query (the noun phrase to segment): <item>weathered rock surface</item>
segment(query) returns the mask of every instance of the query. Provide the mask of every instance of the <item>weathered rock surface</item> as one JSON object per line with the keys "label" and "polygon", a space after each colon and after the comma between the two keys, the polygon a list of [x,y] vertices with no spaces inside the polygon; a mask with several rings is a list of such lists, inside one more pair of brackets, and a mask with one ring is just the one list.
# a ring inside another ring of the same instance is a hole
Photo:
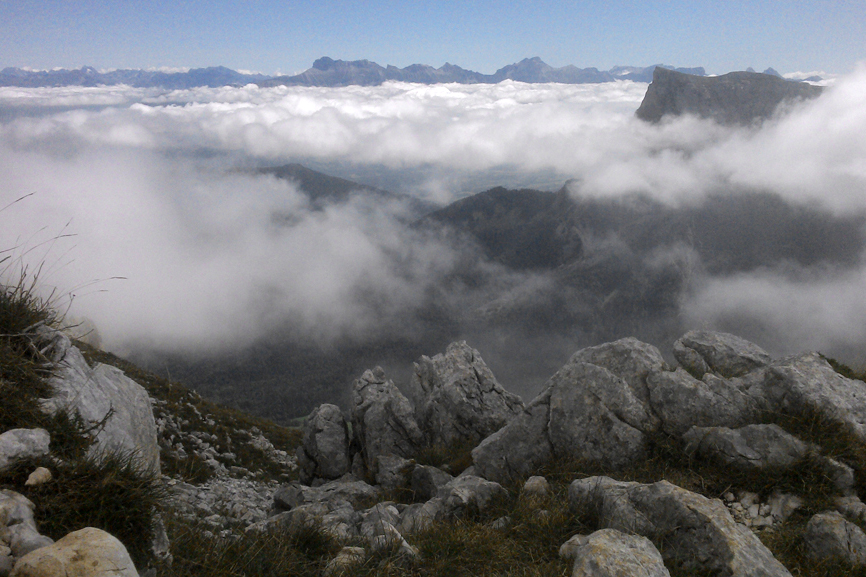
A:
{"label": "weathered rock surface", "polygon": [[387,491],[409,486],[411,482],[411,476],[414,465],[414,461],[394,455],[379,455],[376,460],[375,467],[375,473],[376,483]]}
{"label": "weathered rock surface", "polygon": [[680,436],[694,426],[705,427],[719,426],[736,427],[748,425],[756,419],[759,411],[758,402],[738,386],[737,382],[726,380],[707,372],[700,381],[681,368],[671,372],[665,371],[650,374],[647,380],[649,386],[651,406],[654,412],[663,422],[662,428],[670,434]]}
{"label": "weathered rock surface", "polygon": [[542,498],[547,496],[550,492],[550,485],[546,478],[542,476],[535,475],[529,478],[524,484],[523,491],[526,496],[533,498]]}
{"label": "weathered rock surface", "polygon": [[18,560],[10,577],[55,577],[59,576],[72,577],[138,577],[138,573],[126,549],[120,541],[104,531],[94,528],[86,528],[69,534],[52,545],[41,548],[30,553]]}
{"label": "weathered rock surface", "polygon": [[852,433],[866,442],[866,382],[849,379],[839,374],[817,353],[806,353],[777,361],[758,373],[762,399],[768,409],[807,415],[820,414],[829,421]]}
{"label": "weathered rock surface", "polygon": [[720,575],[759,577],[775,576],[788,577],[789,573],[751,531],[735,522],[722,503],[685,490],[665,481],[649,484],[619,482],[606,477],[592,477],[572,482],[569,488],[569,503],[575,514],[597,518],[598,526],[646,536],[655,543],[664,543],[663,553],[666,560],[681,564],[685,567],[711,571]]}
{"label": "weathered rock surface", "polygon": [[460,517],[468,511],[483,511],[498,498],[503,498],[507,496],[507,491],[498,483],[473,475],[462,475],[452,480],[439,490],[438,498],[442,500],[445,516],[453,518]]}
{"label": "weathered rock surface", "polygon": [[[500,482],[530,474],[540,465],[554,457],[591,460],[616,467],[644,457],[647,435],[659,428],[659,421],[645,403],[640,400],[629,383],[606,368],[581,361],[582,352],[577,352],[566,365],[551,378],[544,390],[524,411],[503,428],[484,440],[472,453],[474,465],[482,476]],[[641,390],[643,369],[655,363],[636,362],[633,356],[621,371]],[[603,359],[608,352],[602,349],[585,353],[589,357],[595,355]],[[629,343],[629,350],[640,350],[636,343]]]}
{"label": "weathered rock surface", "polygon": [[308,484],[313,478],[336,479],[349,472],[351,463],[349,455],[349,436],[348,427],[342,415],[340,408],[332,404],[324,404],[314,409],[304,424],[303,441],[297,452],[298,461],[302,471],[301,481]]}
{"label": "weathered rock surface", "polygon": [[13,429],[0,434],[0,472],[5,471],[17,461],[22,459],[43,456],[49,454],[50,436],[45,429]]}
{"label": "weathered rock surface", "polygon": [[35,550],[52,544],[54,541],[48,537],[39,534],[34,516],[35,504],[19,493],[9,490],[0,490],[0,544],[8,545],[12,557],[20,558]]}
{"label": "weathered rock surface", "polygon": [[424,436],[416,421],[413,408],[407,399],[391,381],[386,379],[382,368],[366,371],[353,385],[353,402],[352,415],[353,433],[361,445],[361,454],[368,472],[372,470],[378,456],[391,454],[406,458],[412,458],[420,447],[424,446]]}
{"label": "weathered rock surface", "polygon": [[848,521],[839,512],[827,512],[814,515],[807,524],[803,537],[803,541],[808,555],[818,559],[833,559],[840,560],[853,565],[866,565],[866,534],[856,525]]}
{"label": "weathered rock surface", "polygon": [[631,388],[635,396],[645,404],[649,402],[649,392],[646,382],[647,376],[651,373],[667,369],[667,364],[657,348],[632,337],[628,337],[616,341],[582,349],[574,354],[570,359],[570,363],[586,362],[606,369],[626,382]]}
{"label": "weathered rock surface", "polygon": [[349,574],[357,566],[363,564],[366,557],[366,552],[363,548],[346,546],[341,549],[338,553],[326,566],[323,573],[324,577],[330,577],[336,575]]}
{"label": "weathered rock surface", "polygon": [[362,481],[344,481],[336,480],[317,487],[310,487],[297,483],[292,483],[281,486],[274,495],[274,505],[279,510],[290,510],[301,505],[320,502],[341,501],[348,503],[355,509],[373,502],[379,497],[380,493],[378,489]]}
{"label": "weathered rock surface", "polygon": [[639,400],[625,381],[604,368],[582,362],[569,362],[550,379],[550,406],[548,434],[554,453],[558,456],[592,461],[615,467],[621,466],[639,459],[645,456],[646,433],[654,432],[660,423],[646,405]]}
{"label": "weathered rock surface", "polygon": [[477,351],[463,341],[449,344],[445,353],[430,357],[423,356],[415,363],[412,385],[415,390],[420,390],[423,396],[419,401],[416,410],[419,424],[424,431],[430,444],[450,445],[458,443],[476,443],[499,429],[525,408],[521,398],[505,390],[498,382]]}
{"label": "weathered rock surface", "polygon": [[681,73],[656,66],[653,73],[653,79],[636,114],[638,118],[651,122],[658,122],[665,116],[677,116],[688,114],[715,119],[718,123],[740,125],[771,118],[781,104],[818,97],[823,89],[806,83],[792,82],[772,75],[752,72],[733,72],[717,77],[704,77]]}
{"label": "weathered rock surface", "polygon": [[744,468],[791,467],[806,458],[810,451],[810,446],[787,432],[777,425],[771,424],[757,424],[734,429],[722,427],[693,427],[682,436],[688,453],[714,457],[726,463]]}
{"label": "weathered rock surface", "polygon": [[439,489],[448,483],[454,478],[450,474],[438,468],[432,466],[418,465],[413,469],[411,477],[411,488],[417,501],[426,501],[437,495]]}
{"label": "weathered rock surface", "polygon": [[572,577],[669,577],[670,573],[665,566],[661,555],[649,539],[640,535],[626,534],[614,529],[602,529],[588,536],[576,535],[560,547],[560,557],[574,561]]}
{"label": "weathered rock surface", "polygon": [[67,337],[61,333],[56,333],[52,336],[55,355],[55,373],[49,381],[56,391],[55,396],[44,401],[43,405],[46,411],[77,411],[87,424],[96,426],[95,443],[90,450],[92,454],[120,453],[135,454],[140,465],[144,468],[158,472],[160,467],[157,431],[149,396],[144,388],[124,375],[123,371],[108,365],[98,364],[92,369],[77,348],[70,345]]}
{"label": "weathered rock surface", "polygon": [[471,453],[475,468],[480,476],[498,482],[503,482],[533,474],[536,469],[554,456],[553,447],[548,436],[548,426],[551,393],[549,389],[543,392],[530,403],[525,410],[504,427],[481,442]]}
{"label": "weathered rock surface", "polygon": [[708,371],[712,371],[723,377],[739,377],[756,369],[769,365],[772,360],[769,354],[757,345],[731,334],[711,331],[689,331],[674,343],[673,352],[677,361],[691,373],[699,377]]}

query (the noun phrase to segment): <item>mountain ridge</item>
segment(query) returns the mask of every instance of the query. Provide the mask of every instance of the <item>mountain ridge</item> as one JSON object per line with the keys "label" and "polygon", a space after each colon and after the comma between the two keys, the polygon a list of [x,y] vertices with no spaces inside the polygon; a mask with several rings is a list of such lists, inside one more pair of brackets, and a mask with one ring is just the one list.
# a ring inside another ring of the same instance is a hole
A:
{"label": "mountain ridge", "polygon": [[659,64],[644,67],[616,66],[609,71],[601,71],[596,68],[578,68],[571,64],[558,68],[550,66],[537,57],[527,58],[500,68],[493,74],[484,74],[449,63],[437,68],[424,64],[414,64],[401,68],[391,65],[383,66],[368,60],[346,61],[323,57],[314,61],[312,67],[299,74],[274,76],[256,73],[242,73],[223,66],[197,68],[182,72],[134,69],[120,69],[102,72],[90,66],[84,66],[78,69],[29,70],[16,67],[8,67],[0,70],[0,86],[41,87],[118,85],[124,84],[139,88],[157,87],[171,89],[186,89],[198,87],[241,86],[252,83],[263,87],[276,86],[346,86],[351,85],[374,86],[389,81],[415,82],[424,84],[453,83],[471,84],[482,83],[494,84],[509,79],[528,83],[556,82],[573,84],[607,82],[622,80],[650,82],[655,67],[662,66],[687,73],[705,75],[703,67],[681,68]]}

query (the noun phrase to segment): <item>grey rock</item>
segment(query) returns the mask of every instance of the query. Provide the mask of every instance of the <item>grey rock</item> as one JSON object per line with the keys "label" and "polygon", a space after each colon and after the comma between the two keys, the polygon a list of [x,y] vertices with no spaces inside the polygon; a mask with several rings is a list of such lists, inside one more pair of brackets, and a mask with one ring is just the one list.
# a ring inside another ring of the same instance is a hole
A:
{"label": "grey rock", "polygon": [[[580,351],[549,380],[544,390],[529,404],[525,410],[507,425],[480,443],[472,452],[473,461],[478,473],[488,479],[503,482],[532,474],[540,465],[555,457],[595,461],[609,466],[618,467],[642,458],[645,454],[646,434],[657,430],[661,423],[646,404],[642,402],[628,382],[603,367],[581,361],[582,356],[597,356],[612,364],[606,357],[614,348],[587,352]],[[634,367],[648,368],[652,363],[638,362],[640,349],[635,343],[619,343],[620,347],[629,349],[633,357],[620,370],[635,383],[641,383],[643,370]]]}
{"label": "grey rock", "polygon": [[550,396],[550,410],[548,428],[548,436],[556,456],[591,461],[614,467],[620,467],[644,458],[646,453],[646,434],[658,429],[659,422],[646,405],[639,400],[625,381],[604,368],[582,362],[569,362],[549,380]]}
{"label": "grey rock", "polygon": [[811,450],[810,446],[787,432],[777,425],[771,424],[759,424],[733,429],[722,427],[693,427],[683,435],[687,453],[717,458],[723,462],[743,468],[762,468],[775,467],[782,468],[794,466],[808,456]]}
{"label": "grey rock", "polygon": [[530,475],[541,465],[553,458],[553,448],[548,437],[547,427],[550,409],[550,390],[548,389],[533,400],[525,410],[500,430],[483,440],[471,453],[474,465],[479,475],[492,481],[505,482]]}
{"label": "grey rock", "polygon": [[769,365],[773,361],[768,353],[756,345],[739,337],[727,333],[708,331],[690,331],[674,343],[673,352],[677,361],[693,374],[702,376],[708,369],[723,377],[729,378],[742,376],[756,369]]}
{"label": "grey rock", "polygon": [[465,341],[449,344],[445,353],[430,357],[423,356],[414,365],[412,385],[422,396],[416,408],[419,423],[427,436],[428,442],[433,445],[476,444],[482,439],[497,431],[525,408],[520,397],[505,390],[484,362],[479,352],[468,345]]}
{"label": "grey rock", "polygon": [[318,487],[310,487],[297,483],[290,483],[281,486],[274,494],[274,506],[279,511],[289,511],[296,507],[307,504],[326,502],[344,502],[350,504],[354,510],[374,502],[380,494],[378,489],[362,481],[354,481],[346,482],[336,480],[324,484]]}
{"label": "grey rock", "polygon": [[510,526],[514,520],[509,516],[503,516],[496,519],[489,524],[490,528],[498,531],[503,530]]}
{"label": "grey rock", "polygon": [[839,496],[834,501],[835,509],[849,520],[856,521],[866,521],[866,505],[855,495]]}
{"label": "grey rock", "polygon": [[650,390],[651,408],[662,421],[662,428],[670,434],[680,436],[693,426],[706,427],[718,426],[739,427],[747,425],[754,421],[759,413],[759,403],[745,391],[738,381],[729,381],[708,373],[700,381],[681,368],[671,372],[664,371],[651,374],[647,380]]}
{"label": "grey rock", "polygon": [[767,409],[809,416],[817,413],[842,430],[850,432],[861,440],[866,440],[866,382],[849,379],[839,374],[817,353],[805,353],[776,362],[759,372],[761,397]]}
{"label": "grey rock", "polygon": [[28,499],[15,491],[7,490],[0,490],[0,543],[6,542],[10,547],[12,556],[19,558],[39,548],[52,544],[54,540],[39,534],[34,517],[35,505]]}
{"label": "grey rock", "polygon": [[722,502],[710,499],[675,486],[665,481],[649,484],[619,482],[606,477],[592,477],[572,482],[569,488],[569,505],[576,515],[595,517],[600,528],[610,528],[647,537],[656,544],[664,544],[662,550],[664,558],[687,567],[735,577],[791,576],[750,530],[735,522]]}
{"label": "grey rock", "polygon": [[411,535],[423,531],[434,523],[445,518],[446,512],[444,499],[435,497],[423,503],[418,503],[410,505],[404,509],[400,515],[400,519],[397,528],[402,535]]}
{"label": "grey rock", "polygon": [[18,460],[43,456],[49,454],[50,436],[45,429],[23,429],[19,428],[6,431],[0,435],[0,472],[7,470]]}
{"label": "grey rock", "polygon": [[585,362],[604,368],[625,381],[629,386],[636,397],[643,403],[649,403],[649,392],[646,382],[647,376],[651,373],[667,369],[667,364],[657,348],[632,337],[628,337],[616,341],[582,349],[572,356],[569,363]]}
{"label": "grey rock", "polygon": [[803,540],[807,555],[817,559],[833,559],[840,560],[853,565],[861,566],[866,565],[866,534],[856,525],[848,521],[839,512],[828,512],[814,515],[807,524],[803,536]]}
{"label": "grey rock", "polygon": [[536,475],[529,478],[524,484],[523,489],[524,494],[533,498],[542,498],[546,496],[550,493],[550,485],[545,477]]}
{"label": "grey rock", "polygon": [[413,408],[408,400],[390,380],[386,380],[382,368],[378,368],[364,372],[361,378],[354,382],[352,395],[353,401],[352,415],[353,433],[358,440],[366,469],[371,471],[379,455],[391,454],[410,459],[424,443],[424,436],[416,421]]}
{"label": "grey rock", "polygon": [[769,498],[767,503],[770,508],[770,515],[776,523],[781,523],[788,519],[796,510],[803,506],[804,503],[802,499],[796,495],[774,492]]}
{"label": "grey rock", "polygon": [[[149,397],[145,389],[116,368],[108,365],[100,364],[91,369],[79,350],[68,343],[64,346],[57,345],[58,350],[66,350],[62,357],[57,360],[53,376],[48,380],[55,390],[55,396],[42,402],[43,408],[49,412],[66,411],[77,412],[87,424],[97,426],[94,443],[89,452],[95,455],[110,453],[133,454],[142,468],[158,473],[160,469],[160,451],[157,438],[157,430]],[[69,340],[64,335],[58,334],[55,340]]]}
{"label": "grey rock", "polygon": [[14,565],[14,559],[11,555],[11,549],[8,554],[3,551],[8,549],[3,546],[0,546],[0,577],[7,577],[12,570]]}
{"label": "grey rock", "polygon": [[477,476],[465,475],[454,479],[439,490],[438,496],[443,502],[445,516],[451,518],[459,518],[469,511],[482,512],[498,498],[506,497],[508,493],[500,484]]}
{"label": "grey rock", "polygon": [[303,441],[297,452],[298,460],[302,470],[301,482],[308,482],[314,478],[337,479],[349,471],[351,464],[349,456],[349,436],[348,427],[339,408],[331,404],[324,404],[314,409],[304,424]]}
{"label": "grey rock", "polygon": [[375,469],[375,473],[376,483],[384,489],[391,490],[409,486],[413,467],[414,469],[414,461],[394,455],[379,455],[376,460]]}
{"label": "grey rock", "polygon": [[326,566],[323,572],[324,577],[348,574],[358,566],[363,564],[366,557],[366,552],[363,548],[346,546],[341,549],[338,553]]}
{"label": "grey rock", "polygon": [[560,547],[560,557],[574,561],[572,577],[669,577],[670,573],[665,566],[661,555],[649,539],[643,536],[626,534],[614,529],[602,529],[588,536],[576,535]]}
{"label": "grey rock", "polygon": [[451,475],[444,471],[432,466],[419,465],[413,469],[411,477],[411,488],[417,501],[426,501],[438,494],[438,490],[453,479]]}
{"label": "grey rock", "polygon": [[373,536],[381,534],[385,531],[384,527],[387,523],[395,527],[400,523],[400,513],[394,503],[390,502],[385,502],[377,504],[370,508],[360,512],[361,520],[360,529],[360,533],[363,538],[369,539]]}

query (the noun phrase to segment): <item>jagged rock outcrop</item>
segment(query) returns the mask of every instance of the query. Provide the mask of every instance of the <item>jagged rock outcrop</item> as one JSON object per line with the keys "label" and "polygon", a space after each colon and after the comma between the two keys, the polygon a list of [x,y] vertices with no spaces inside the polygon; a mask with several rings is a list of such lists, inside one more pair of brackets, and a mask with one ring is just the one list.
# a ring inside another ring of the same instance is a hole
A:
{"label": "jagged rock outcrop", "polygon": [[669,577],[670,573],[665,566],[661,555],[649,539],[642,536],[623,533],[614,529],[601,529],[588,536],[576,535],[560,547],[560,557],[574,561],[572,577]]}
{"label": "jagged rock outcrop", "polygon": [[[649,407],[638,395],[646,396],[646,376],[655,367],[665,365],[659,352],[652,347],[631,339],[626,342],[619,341],[608,348],[577,352],[550,380],[544,390],[524,411],[503,428],[483,441],[472,452],[473,461],[481,476],[500,482],[527,475],[552,457],[583,459],[617,467],[639,459],[645,454],[646,435],[658,429],[660,423]],[[619,364],[613,362],[609,352],[617,349],[630,351]],[[598,365],[584,362],[584,358],[596,358],[621,374]]]}
{"label": "jagged rock outcrop", "polygon": [[772,75],[749,72],[735,72],[715,77],[700,77],[658,67],[653,72],[653,79],[636,114],[641,120],[658,123],[663,117],[690,114],[713,119],[723,124],[744,125],[771,118],[781,104],[818,97],[822,91],[821,87],[799,82],[791,82]]}
{"label": "jagged rock outcrop", "polygon": [[735,522],[721,501],[712,500],[663,481],[647,485],[631,482],[619,482],[607,477],[591,477],[573,482],[569,488],[569,504],[576,515],[593,517],[600,528],[609,528],[645,536],[657,544],[664,544],[662,552],[665,559],[686,567],[734,577],[790,577],[790,572],[775,559],[771,553],[749,529]]}
{"label": "jagged rock outcrop", "polygon": [[353,398],[352,417],[353,433],[359,442],[362,459],[368,472],[373,472],[377,456],[390,454],[411,459],[424,444],[424,436],[416,420],[413,407],[408,400],[390,380],[386,379],[383,369],[378,368],[367,371],[353,383]]}
{"label": "jagged rock outcrop", "polygon": [[138,577],[138,573],[124,545],[110,534],[95,528],[85,528],[68,534],[54,544],[36,550],[26,555],[17,562],[10,577],[56,577],[61,575],[71,577]]}
{"label": "jagged rock outcrop", "polygon": [[479,352],[468,345],[465,341],[449,344],[445,353],[431,357],[423,356],[414,365],[412,387],[423,394],[416,407],[417,421],[426,434],[428,443],[434,445],[475,444],[499,429],[525,408],[520,397],[505,390],[484,362]]}
{"label": "jagged rock outcrop", "polygon": [[309,483],[313,478],[336,479],[349,472],[351,464],[349,453],[349,430],[339,407],[331,404],[323,404],[316,408],[305,421],[302,445],[297,450],[298,462],[302,472],[301,477],[302,482]]}
{"label": "jagged rock outcrop", "polygon": [[66,411],[77,412],[87,424],[95,428],[95,441],[90,450],[92,454],[120,453],[133,455],[141,467],[156,472],[160,471],[160,452],[157,437],[157,429],[149,397],[146,390],[115,367],[99,364],[91,368],[77,347],[72,346],[68,338],[60,332],[49,331],[41,333],[51,341],[51,359],[54,364],[54,370],[49,382],[55,389],[55,396],[42,402],[44,409],[49,412]]}

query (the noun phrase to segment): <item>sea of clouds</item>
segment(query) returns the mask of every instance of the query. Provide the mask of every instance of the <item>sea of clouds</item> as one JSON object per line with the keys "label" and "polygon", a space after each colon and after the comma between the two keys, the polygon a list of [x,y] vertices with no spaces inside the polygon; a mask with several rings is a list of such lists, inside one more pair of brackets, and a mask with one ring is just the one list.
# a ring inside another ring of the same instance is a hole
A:
{"label": "sea of clouds", "polygon": [[[392,175],[415,174],[395,190],[444,204],[470,192],[477,179],[509,186],[524,182],[521,175],[542,173],[561,184],[572,178],[580,194],[609,197],[638,192],[672,204],[696,202],[706,194],[732,187],[772,191],[795,203],[819,205],[839,215],[866,210],[866,66],[836,80],[819,99],[796,106],[759,128],[731,128],[691,117],[651,126],[633,117],[648,85],[630,82],[579,85],[504,83],[493,85],[423,85],[390,82],[378,87],[231,87],[168,91],[124,87],[0,88],[0,254],[7,277],[44,263],[39,280],[63,297],[71,315],[94,320],[108,348],[119,350],[136,341],[172,347],[217,347],[252,341],[290,319],[299,332],[324,341],[348,334],[362,335],[418,304],[460,258],[452,245],[407,229],[402,207],[355,202],[314,210],[293,183],[243,170],[292,162],[334,167],[345,176],[369,166]],[[772,269],[729,277],[704,279],[682,304],[682,316],[690,326],[712,328],[743,316],[779,339],[761,344],[780,352],[805,349],[866,351],[866,270],[862,266],[819,276],[782,274]]]}

